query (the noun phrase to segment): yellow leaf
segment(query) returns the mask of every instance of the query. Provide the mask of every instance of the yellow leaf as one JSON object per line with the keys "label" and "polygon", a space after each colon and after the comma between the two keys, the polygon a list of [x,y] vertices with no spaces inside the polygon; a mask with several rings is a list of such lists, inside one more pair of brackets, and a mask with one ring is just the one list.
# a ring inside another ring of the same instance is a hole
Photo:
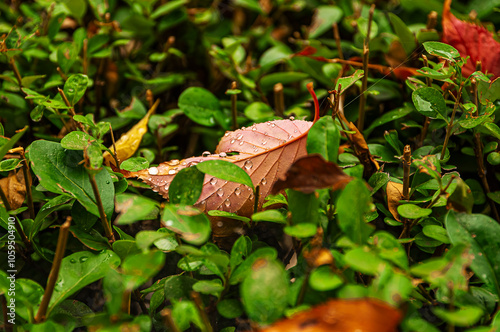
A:
{"label": "yellow leaf", "polygon": [[[115,143],[116,149],[116,155],[119,162],[120,163],[129,158],[135,153],[139,146],[141,142],[142,138],[147,131],[147,127],[148,121],[150,117],[155,111],[159,103],[159,100],[157,100],[148,112],[143,119],[142,119],[133,127],[126,133],[121,136],[119,140]],[[106,165],[110,166],[110,164],[117,166],[115,160],[110,153],[106,151],[103,155],[104,161]],[[108,148],[112,151],[114,151],[114,147],[112,146]]]}

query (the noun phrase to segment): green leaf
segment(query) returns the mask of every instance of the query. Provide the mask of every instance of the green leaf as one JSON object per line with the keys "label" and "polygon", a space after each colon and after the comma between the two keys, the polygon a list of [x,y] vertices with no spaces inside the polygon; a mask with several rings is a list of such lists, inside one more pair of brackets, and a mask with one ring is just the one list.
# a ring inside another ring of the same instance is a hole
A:
{"label": "green leaf", "polygon": [[181,8],[190,1],[186,0],[173,0],[175,1],[170,1],[158,7],[150,16],[151,19],[155,19],[170,13],[177,9]]}
{"label": "green leaf", "polygon": [[410,55],[416,47],[417,45],[415,41],[415,37],[413,34],[403,21],[399,17],[392,13],[389,13],[389,18],[391,22],[397,36],[398,36],[402,46],[405,51],[406,55]]}
{"label": "green leaf", "polygon": [[427,42],[424,42],[423,45],[426,51],[430,54],[439,57],[443,58],[450,61],[455,61],[456,58],[460,57],[460,53],[453,47],[447,44],[439,42],[431,41]]}
{"label": "green leaf", "polygon": [[395,120],[404,117],[412,112],[413,112],[413,108],[407,105],[410,105],[405,103],[405,107],[398,108],[385,113],[370,124],[370,125],[365,131],[364,129],[364,134],[367,136],[377,127]]}
{"label": "green leaf", "polygon": [[443,96],[441,92],[435,88],[429,87],[426,87],[415,90],[412,94],[412,99],[415,106],[418,112],[425,116],[433,118],[438,118],[444,120],[448,122],[446,113],[446,104]]}
{"label": "green leaf", "polygon": [[327,31],[331,29],[333,23],[338,23],[343,16],[343,12],[339,7],[335,6],[319,6],[316,10],[315,15],[313,19],[313,23],[309,31],[309,38],[314,39],[320,36]]}
{"label": "green leaf", "polygon": [[26,126],[22,129],[17,131],[15,135],[10,138],[10,140],[0,147],[0,161],[5,156],[10,149],[12,149],[17,142],[24,134],[28,128],[28,126]]}
{"label": "green leaf", "polygon": [[424,226],[422,231],[424,235],[431,238],[446,244],[450,244],[450,241],[448,237],[446,229],[440,226],[436,225],[428,225]]}
{"label": "green leaf", "polygon": [[305,223],[309,223],[313,225],[317,225],[319,216],[318,212],[319,206],[319,200],[314,193],[307,194],[302,192],[290,189],[287,189],[286,192],[288,197],[288,201],[289,211],[292,215],[292,220],[293,224]]}
{"label": "green leaf", "polygon": [[331,116],[326,116],[319,119],[310,129],[307,136],[307,150],[308,154],[318,153],[318,154],[322,155],[325,160],[336,163],[337,161],[338,153],[340,142],[340,133],[334,121]]}
{"label": "green leaf", "polygon": [[20,159],[16,159],[12,158],[14,159],[10,159],[2,160],[0,163],[0,171],[7,172],[16,169],[21,164],[22,160]]}
{"label": "green leaf", "polygon": [[261,211],[256,213],[252,215],[252,221],[257,222],[263,222],[261,221],[270,222],[281,223],[285,224],[287,221],[285,217],[282,213],[277,210],[264,210],[266,211]]}
{"label": "green leaf", "polygon": [[120,259],[116,254],[109,250],[104,250],[98,254],[94,254],[90,252],[83,251],[72,254],[63,258],[59,274],[53,294],[51,298],[47,316],[54,308],[54,307],[70,296],[86,286],[104,277],[110,269],[117,267],[120,263]]}
{"label": "green leaf", "polygon": [[357,248],[350,250],[346,253],[345,258],[346,263],[356,270],[366,274],[372,275],[376,275],[380,273],[388,267],[388,263],[383,260],[367,247]]}
{"label": "green leaf", "polygon": [[247,258],[250,254],[252,247],[252,243],[249,237],[245,236],[241,236],[234,244],[231,250],[230,261],[230,267],[233,272],[235,268],[243,262],[243,257]]}
{"label": "green leaf", "polygon": [[488,154],[487,159],[488,163],[492,165],[499,165],[500,163],[500,153],[499,153],[495,151]]}
{"label": "green leaf", "polygon": [[239,216],[238,214],[225,211],[215,210],[210,210],[212,211],[208,211],[208,215],[218,217],[223,217],[242,221],[248,223],[250,220],[250,218],[242,216]]}
{"label": "green leaf", "polygon": [[338,87],[341,86],[340,94],[342,94],[350,87],[364,76],[364,71],[362,70],[356,70],[352,75],[345,77],[339,78],[335,86],[335,91],[338,91]]}
{"label": "green leaf", "polygon": [[184,331],[188,329],[192,325],[197,326],[200,330],[204,331],[204,324],[199,311],[196,306],[192,301],[186,300],[182,300],[184,301],[174,302],[172,312],[172,316],[173,320],[179,331]]}
{"label": "green leaf", "polygon": [[260,85],[261,89],[265,92],[272,90],[275,84],[280,83],[284,85],[296,82],[301,81],[309,77],[307,73],[289,71],[285,72],[281,72],[273,73],[263,76],[260,81]]}
{"label": "green leaf", "polygon": [[416,219],[424,217],[429,215],[432,213],[432,209],[430,209],[422,208],[414,204],[402,204],[397,207],[398,214],[399,213],[402,217],[410,219]]}
{"label": "green leaf", "polygon": [[343,283],[342,279],[336,274],[332,270],[330,266],[321,266],[312,271],[309,280],[309,285],[314,289],[320,291],[326,291],[335,289],[341,286]]}
{"label": "green leaf", "polygon": [[446,227],[450,239],[453,245],[460,243],[470,245],[470,251],[474,258],[471,264],[471,268],[479,278],[495,290],[496,294],[500,296],[500,255],[498,255],[498,240],[500,236],[500,225],[494,220],[486,215],[457,213],[453,211],[449,211],[445,218]]}
{"label": "green leaf", "polygon": [[126,289],[132,290],[138,287],[157,274],[162,268],[165,262],[166,256],[163,252],[155,250],[156,251],[150,251],[146,253],[140,253],[133,255],[127,256],[124,260],[121,266],[123,273],[124,284]]}
{"label": "green leaf", "polygon": [[124,193],[115,196],[116,203],[116,212],[121,214],[114,220],[117,225],[125,225],[133,223],[137,221],[155,219],[160,211],[158,202],[154,200],[147,198],[146,197],[128,193]]}
{"label": "green leaf", "polygon": [[375,245],[378,250],[378,255],[382,258],[391,262],[405,270],[408,270],[409,264],[407,255],[404,248],[395,237],[391,234],[387,232],[382,231],[378,231],[373,237],[373,241]]}
{"label": "green leaf", "polygon": [[180,94],[178,102],[179,107],[190,119],[199,124],[210,127],[215,125],[215,114],[221,112],[221,107],[217,98],[209,91],[203,88],[197,87],[190,87]]}
{"label": "green leaf", "polygon": [[278,254],[275,248],[269,247],[263,247],[256,250],[249,256],[244,260],[242,264],[237,267],[232,273],[229,280],[231,285],[234,285],[240,282],[250,274],[251,268],[255,261],[260,260],[258,259],[272,260],[276,259]]}
{"label": "green leaf", "polygon": [[246,185],[253,189],[255,189],[250,177],[243,169],[236,165],[228,161],[222,160],[207,160],[196,165],[197,168],[202,172],[223,180],[230,181]]}
{"label": "green leaf", "polygon": [[127,171],[135,172],[149,167],[149,162],[146,158],[140,157],[135,157],[127,159],[120,164],[120,168]]}
{"label": "green leaf", "polygon": [[275,116],[275,114],[271,107],[269,105],[262,102],[253,102],[245,108],[244,113],[246,117],[253,121],[257,122],[261,122],[274,116]]}
{"label": "green leaf", "polygon": [[98,251],[108,249],[110,249],[109,241],[97,231],[93,229],[86,231],[83,230],[79,227],[75,226],[71,226],[70,231],[79,241],[87,247],[93,250]]}
{"label": "green leaf", "polygon": [[467,183],[460,178],[456,178],[457,185],[455,189],[452,194],[448,197],[447,202],[447,206],[450,206],[457,211],[462,212],[471,213],[474,203],[474,199],[473,194],[471,188],[467,184]]}
{"label": "green leaf", "polygon": [[455,311],[449,311],[443,308],[435,307],[433,309],[434,314],[448,323],[458,326],[465,326],[463,327],[474,325],[483,315],[483,311],[481,308],[473,306],[468,306]]}
{"label": "green leaf", "polygon": [[280,318],[288,305],[289,283],[287,274],[281,263],[273,259],[259,258],[252,264],[250,273],[243,281],[240,287],[240,293],[245,311],[250,319],[261,324],[269,324]]}
{"label": "green leaf", "polygon": [[[38,176],[41,185],[49,191],[60,194],[64,194],[77,199],[90,213],[99,216],[99,212],[96,204],[94,195],[88,174],[81,162],[83,158],[81,152],[77,151],[66,150],[58,143],[39,140],[32,143],[28,149],[33,172]],[[105,213],[110,218],[114,209],[114,186],[110,175],[108,171],[104,169],[95,174],[95,177],[100,194]]]}
{"label": "green leaf", "polygon": [[239,317],[243,314],[243,309],[241,304],[239,300],[233,299],[226,299],[217,303],[217,310],[221,316],[222,316],[228,319],[233,319]]}
{"label": "green leaf", "polygon": [[163,211],[162,220],[166,228],[167,228],[181,235],[182,239],[189,243],[196,245],[200,245],[206,242],[209,238],[211,231],[210,222],[206,215],[197,209],[190,206],[167,204]]}
{"label": "green leaf", "polygon": [[200,293],[205,294],[217,296],[218,298],[224,289],[224,287],[219,279],[214,279],[216,280],[201,280],[197,282],[193,285],[193,290]]}
{"label": "green leaf", "polygon": [[103,156],[101,148],[101,145],[94,141],[90,143],[84,151],[87,157],[88,157],[90,169],[97,170],[101,168],[103,163]]}
{"label": "green leaf", "polygon": [[354,242],[358,244],[365,244],[373,230],[373,228],[366,224],[364,216],[370,209],[370,192],[366,187],[362,180],[356,179],[347,184],[347,185],[341,193],[336,203],[337,209],[337,214],[339,226],[344,233]]}
{"label": "green leaf", "polygon": [[89,81],[88,76],[81,74],[76,74],[70,76],[66,81],[64,87],[64,93],[68,100],[71,106],[74,106],[84,95],[88,85]]}
{"label": "green leaf", "polygon": [[315,235],[317,231],[317,227],[315,224],[309,223],[301,223],[291,226],[286,226],[283,230],[285,233],[293,237],[300,238],[304,238],[311,237]]}
{"label": "green leaf", "polygon": [[270,67],[283,60],[289,58],[293,54],[289,47],[284,44],[278,44],[278,45],[270,48],[263,53],[259,60],[259,65],[262,67]]}
{"label": "green leaf", "polygon": [[[200,196],[202,191],[205,174],[200,171],[197,167],[187,167],[179,171],[172,181],[169,187],[169,198],[171,203],[176,204],[192,205],[196,203]],[[242,169],[236,166],[240,170]]]}
{"label": "green leaf", "polygon": [[84,150],[91,143],[89,142],[95,141],[95,138],[84,132],[80,131],[73,131],[69,133],[61,140],[61,146],[66,149],[73,150]]}
{"label": "green leaf", "polygon": [[136,236],[136,244],[139,249],[144,252],[148,252],[150,246],[158,240],[166,237],[170,237],[174,235],[165,232],[153,231],[146,230],[144,231],[140,231]]}

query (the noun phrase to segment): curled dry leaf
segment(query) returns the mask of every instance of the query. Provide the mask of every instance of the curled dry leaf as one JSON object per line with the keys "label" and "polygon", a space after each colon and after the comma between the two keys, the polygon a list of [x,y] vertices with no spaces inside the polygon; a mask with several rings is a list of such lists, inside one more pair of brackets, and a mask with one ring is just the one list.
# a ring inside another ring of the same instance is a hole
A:
{"label": "curled dry leaf", "polygon": [[301,312],[287,319],[278,322],[264,329],[260,330],[262,332],[396,332],[398,325],[402,318],[402,314],[398,309],[394,308],[383,302],[373,299],[367,299],[345,300],[331,300],[324,304],[316,306],[311,309]]}
{"label": "curled dry leaf", "polygon": [[364,167],[364,177],[368,178],[380,168],[378,162],[372,157],[370,152],[366,141],[363,135],[355,125],[351,121],[349,124],[349,130],[355,132],[352,134],[348,134],[350,142],[352,143],[352,147],[360,161]]}
{"label": "curled dry leaf", "polygon": [[496,77],[500,76],[500,43],[494,39],[493,35],[484,27],[457,19],[450,11],[451,0],[446,0],[443,9],[443,17],[442,21],[443,31],[442,41],[456,48],[462,57],[470,57],[462,70],[465,75],[471,75],[476,69],[476,62],[480,61],[482,65],[482,70],[492,74]]}
{"label": "curled dry leaf", "polygon": [[[119,140],[115,143],[116,149],[116,153],[114,150],[114,146],[108,147],[111,151],[115,152],[117,157],[118,161],[121,162],[131,157],[135,153],[139,146],[141,142],[142,138],[147,131],[147,125],[150,117],[155,111],[159,103],[158,99],[145,116],[135,125],[126,133],[121,136]],[[106,151],[103,155],[104,161],[107,166],[111,164],[115,166],[115,160],[110,153]]]}
{"label": "curled dry leaf", "polygon": [[26,193],[26,187],[22,169],[18,169],[17,171],[11,171],[7,177],[0,179],[0,186],[6,197],[11,209],[13,210],[17,209],[22,206],[25,199]]}
{"label": "curled dry leaf", "polygon": [[[126,177],[137,177],[145,182],[164,197],[168,199],[168,190],[170,183],[178,171],[183,168],[192,166],[207,160],[225,160],[236,164],[248,173],[254,186],[260,185],[260,194],[259,205],[263,204],[265,198],[269,193],[274,182],[283,175],[296,159],[306,155],[306,144],[307,132],[314,122],[295,120],[277,120],[257,124],[231,132],[227,132],[218,144],[215,155],[207,153],[202,156],[188,158],[183,160],[172,160],[151,168],[135,172],[124,172]],[[252,215],[254,198],[252,188],[233,182],[229,182],[206,175],[204,181],[203,189],[199,199],[195,205],[203,210],[219,210],[231,212],[237,212],[241,215]],[[237,155],[227,155],[231,152],[237,152]]]}
{"label": "curled dry leaf", "polygon": [[324,160],[322,156],[314,154],[316,155],[309,155],[296,160],[287,171],[284,178],[278,180],[274,185],[271,191],[272,194],[275,194],[286,188],[291,188],[306,193],[311,193],[318,189],[329,188],[336,190],[345,187],[353,178],[344,173],[340,167],[333,163]]}
{"label": "curled dry leaf", "polygon": [[401,222],[400,216],[396,208],[400,205],[399,201],[403,199],[403,184],[398,183],[390,181],[387,184],[386,190],[388,207],[389,210],[393,216],[397,221]]}

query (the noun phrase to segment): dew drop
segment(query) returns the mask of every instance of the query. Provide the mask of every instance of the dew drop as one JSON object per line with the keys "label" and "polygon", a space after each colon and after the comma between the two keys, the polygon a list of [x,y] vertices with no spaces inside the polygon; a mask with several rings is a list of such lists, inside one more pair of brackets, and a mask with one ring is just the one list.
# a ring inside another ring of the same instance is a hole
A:
{"label": "dew drop", "polygon": [[233,144],[235,141],[235,139],[232,139],[230,142],[230,144]]}
{"label": "dew drop", "polygon": [[185,161],[184,160],[181,164],[181,166],[187,166],[187,162]]}
{"label": "dew drop", "polygon": [[290,134],[288,137],[288,140],[291,140],[293,137],[294,136]]}
{"label": "dew drop", "polygon": [[289,120],[294,121],[295,119],[295,117],[294,116],[290,116],[289,119]]}
{"label": "dew drop", "polygon": [[224,222],[221,221],[217,222],[217,227],[219,227],[219,228],[223,227],[223,223]]}
{"label": "dew drop", "polygon": [[229,199],[230,198],[226,199],[224,202],[224,204],[226,207],[230,207],[231,203]]}
{"label": "dew drop", "polygon": [[269,121],[265,123],[269,126],[271,125],[271,122]]}
{"label": "dew drop", "polygon": [[241,194],[241,190],[240,187],[236,187],[238,188],[235,188],[234,193],[239,196]]}
{"label": "dew drop", "polygon": [[208,151],[205,151],[202,153],[202,157],[207,157],[211,155],[212,154]]}
{"label": "dew drop", "polygon": [[157,175],[159,172],[157,167],[151,167],[150,169],[149,167],[148,173],[151,175]]}
{"label": "dew drop", "polygon": [[82,256],[84,257],[82,257],[79,259],[80,263],[85,263],[83,262],[87,261],[88,257]]}
{"label": "dew drop", "polygon": [[268,136],[268,132],[264,132],[264,135],[267,136]]}
{"label": "dew drop", "polygon": [[237,134],[239,135],[235,138],[238,140],[240,140],[244,137],[243,136],[242,134]]}
{"label": "dew drop", "polygon": [[262,145],[266,145],[267,144],[267,140],[263,140],[262,143]]}
{"label": "dew drop", "polygon": [[262,178],[261,183],[262,185],[266,185],[267,183],[267,179],[266,178]]}
{"label": "dew drop", "polygon": [[194,161],[193,161],[189,163],[189,167],[192,167],[198,164],[200,162]]}
{"label": "dew drop", "polygon": [[240,146],[244,144],[243,140],[242,142],[241,140],[239,144]]}
{"label": "dew drop", "polygon": [[294,133],[297,133],[299,131],[296,129],[295,128]]}
{"label": "dew drop", "polygon": [[172,166],[176,166],[180,164],[180,161],[176,159],[172,160],[168,163]]}
{"label": "dew drop", "polygon": [[241,130],[245,130],[246,128],[247,127],[242,127]]}
{"label": "dew drop", "polygon": [[245,160],[244,167],[245,169],[250,170],[253,166],[253,164],[251,160],[247,160],[246,162]]}
{"label": "dew drop", "polygon": [[167,220],[165,223],[166,226],[169,227],[173,226],[174,222],[171,220]]}
{"label": "dew drop", "polygon": [[164,190],[167,190],[168,192],[169,188],[169,184],[167,184],[164,186]]}
{"label": "dew drop", "polygon": [[224,192],[222,188],[219,188],[217,191],[217,195],[220,197],[222,197],[224,194]]}
{"label": "dew drop", "polygon": [[230,136],[228,135],[231,133],[227,132],[224,134],[224,137]]}
{"label": "dew drop", "polygon": [[172,175],[177,173],[177,171],[173,169],[170,169],[168,172],[169,175]]}
{"label": "dew drop", "polygon": [[252,127],[252,131],[256,131],[257,129],[255,125],[253,126]]}
{"label": "dew drop", "polygon": [[228,156],[227,155],[225,152],[221,152],[219,155],[220,158],[224,158]]}
{"label": "dew drop", "polygon": [[271,122],[271,127],[275,128],[274,127],[276,126],[274,122],[272,124]]}
{"label": "dew drop", "polygon": [[211,185],[215,185],[218,181],[217,178],[214,177],[210,179],[210,183]]}
{"label": "dew drop", "polygon": [[70,262],[70,263],[74,263],[72,264],[76,263],[76,260],[75,259],[71,259]]}
{"label": "dew drop", "polygon": [[254,198],[254,194],[253,193],[251,194],[250,195],[248,199],[251,200]]}
{"label": "dew drop", "polygon": [[106,184],[110,184],[110,181],[108,180],[107,179]]}

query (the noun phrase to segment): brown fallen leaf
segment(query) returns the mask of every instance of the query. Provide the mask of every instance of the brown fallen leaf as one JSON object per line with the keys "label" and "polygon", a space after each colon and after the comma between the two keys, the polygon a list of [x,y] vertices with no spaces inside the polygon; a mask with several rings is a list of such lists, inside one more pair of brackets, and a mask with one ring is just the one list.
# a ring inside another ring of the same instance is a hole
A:
{"label": "brown fallen leaf", "polygon": [[291,188],[306,193],[312,193],[317,189],[330,188],[334,190],[340,189],[346,186],[353,178],[344,173],[340,167],[333,163],[324,160],[322,156],[314,154],[303,157],[295,161],[288,170],[283,178],[278,179],[270,193],[275,194],[287,188]]}
{"label": "brown fallen leaf", "polygon": [[470,57],[462,70],[465,75],[471,75],[476,69],[476,62],[480,61],[482,65],[482,70],[494,74],[494,78],[500,76],[500,43],[496,41],[491,32],[484,27],[457,19],[450,11],[451,0],[444,1],[442,25],[443,31],[442,41],[456,48],[462,57]]}
{"label": "brown fallen leaf", "polygon": [[266,328],[260,330],[260,332],[396,332],[398,325],[402,318],[402,313],[397,309],[381,301],[373,299],[365,298],[366,299],[344,300],[331,300],[326,303],[301,312],[288,319],[282,320]]}
{"label": "brown fallen leaf", "polygon": [[400,205],[399,201],[403,199],[403,184],[398,183],[390,181],[387,184],[386,190],[388,207],[389,210],[393,216],[397,221],[401,222],[400,216],[396,208]]}
{"label": "brown fallen leaf", "polygon": [[[204,161],[217,159],[229,161],[239,166],[248,173],[254,186],[260,186],[260,192],[258,206],[262,206],[265,198],[270,192],[273,184],[285,173],[295,160],[307,154],[306,147],[307,134],[311,126],[319,117],[319,104],[310,82],[307,87],[313,98],[315,109],[314,122],[290,119],[269,121],[264,123],[258,123],[251,126],[226,133],[219,143],[214,154],[207,152],[201,156],[188,158],[183,160],[173,160],[162,163],[158,166],[135,172],[122,172],[126,178],[137,177],[151,186],[152,190],[168,199],[169,186],[177,172],[186,167],[190,167]],[[255,198],[251,188],[234,182],[229,182],[206,175],[204,181],[202,192],[195,206],[203,211],[216,210],[231,212],[237,212],[241,215],[248,216],[252,215]],[[231,152],[236,152],[238,155],[227,155]]]}
{"label": "brown fallen leaf", "polygon": [[[119,140],[115,144],[116,152],[114,150],[113,146],[109,147],[110,150],[116,153],[116,154],[117,158],[120,163],[129,158],[135,153],[139,146],[141,142],[142,138],[147,131],[147,127],[148,121],[151,115],[155,112],[157,107],[159,103],[159,99],[155,103],[144,117],[126,133],[121,136]],[[104,161],[107,166],[110,166],[110,164],[117,166],[115,160],[110,153],[106,151],[103,155]]]}
{"label": "brown fallen leaf", "polygon": [[7,177],[0,179],[0,186],[6,197],[12,211],[21,207],[25,199],[26,195],[26,187],[22,168],[17,170],[11,171]]}
{"label": "brown fallen leaf", "polygon": [[354,149],[355,153],[360,160],[364,167],[363,176],[367,179],[380,168],[378,162],[372,157],[370,152],[366,141],[363,135],[353,123],[349,121],[349,130],[356,132],[352,134],[348,134],[349,139],[352,144],[352,148]]}

